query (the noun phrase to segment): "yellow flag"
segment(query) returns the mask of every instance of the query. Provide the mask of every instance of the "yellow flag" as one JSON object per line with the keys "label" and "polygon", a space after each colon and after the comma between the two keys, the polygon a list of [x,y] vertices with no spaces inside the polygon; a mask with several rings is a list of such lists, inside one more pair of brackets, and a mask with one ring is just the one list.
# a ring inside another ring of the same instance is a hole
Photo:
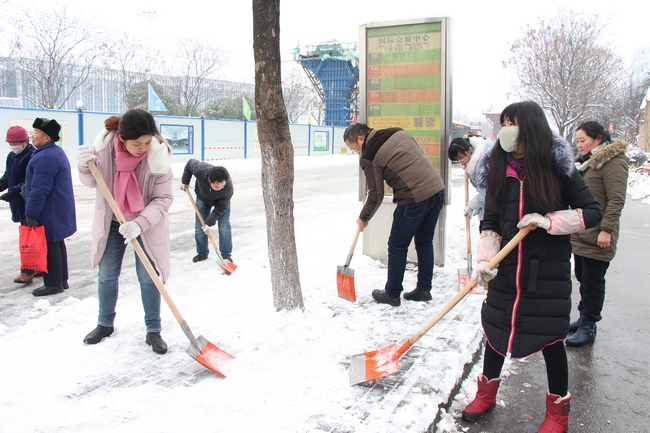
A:
{"label": "yellow flag", "polygon": [[313,118],[311,111],[312,110],[308,110],[308,117],[307,122],[308,124],[312,124]]}

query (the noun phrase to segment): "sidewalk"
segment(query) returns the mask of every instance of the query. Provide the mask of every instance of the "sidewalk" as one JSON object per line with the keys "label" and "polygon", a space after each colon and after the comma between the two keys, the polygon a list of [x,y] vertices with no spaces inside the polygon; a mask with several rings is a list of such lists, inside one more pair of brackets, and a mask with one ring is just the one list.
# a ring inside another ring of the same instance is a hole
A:
{"label": "sidewalk", "polygon": [[[360,204],[356,192],[358,158],[332,156],[298,160],[294,186],[296,234],[305,311],[276,312],[273,307],[259,161],[222,161],[235,178],[235,196],[231,218],[235,248],[232,255],[239,268],[229,277],[221,273],[213,258],[194,264],[194,213],[186,194],[179,189],[182,165],[174,167],[174,202],[169,212],[172,249],[172,275],[166,286],[196,335],[205,335],[209,341],[235,356],[224,379],[208,371],[185,353],[189,343],[164,302],[161,308],[164,336],[170,352],[160,357],[145,345],[141,303],[131,247],[127,251],[122,268],[115,334],[93,347],[80,342],[95,324],[97,311],[96,272],[89,265],[90,233],[95,191],[81,186],[73,173],[78,230],[67,242],[70,271],[70,290],[44,299],[32,297],[31,291],[42,284],[40,279],[24,287],[11,282],[18,273],[17,225],[9,223],[9,208],[0,204],[0,313],[0,431],[15,433],[42,431],[97,433],[174,433],[190,430],[194,433],[291,432],[372,433],[434,432],[441,408],[445,409],[477,357],[482,340],[479,320],[482,295],[467,295],[399,360],[400,372],[368,383],[350,385],[349,357],[407,341],[458,292],[457,269],[465,265],[466,249],[463,218],[447,218],[445,266],[435,268],[431,302],[403,302],[399,308],[374,303],[369,293],[385,283],[385,265],[362,254],[360,245],[350,266],[355,269],[356,303],[336,297],[335,270],[345,261]],[[452,177],[453,198],[462,197],[462,170],[454,166]],[[416,278],[415,265],[409,263],[404,280],[405,290],[413,290]],[[461,215],[463,205],[457,200],[447,207],[447,215]]]}

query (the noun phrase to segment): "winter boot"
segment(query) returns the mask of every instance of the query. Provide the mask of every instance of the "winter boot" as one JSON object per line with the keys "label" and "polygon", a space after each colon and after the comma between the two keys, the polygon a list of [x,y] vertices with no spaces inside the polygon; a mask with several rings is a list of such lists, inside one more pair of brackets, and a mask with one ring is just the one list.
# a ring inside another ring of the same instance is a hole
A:
{"label": "winter boot", "polygon": [[48,295],[61,293],[64,291],[63,286],[60,285],[56,286],[42,286],[33,290],[32,292],[33,296],[39,297],[40,296],[46,296]]}
{"label": "winter boot", "polygon": [[385,290],[376,289],[372,291],[372,296],[375,301],[379,303],[388,304],[395,307],[400,306],[401,302],[400,297],[391,297],[387,294]]}
{"label": "winter boot", "polygon": [[152,346],[152,350],[156,353],[161,354],[165,354],[168,349],[167,345],[161,337],[160,332],[147,332],[146,339],[146,343],[151,346]]}
{"label": "winter boot", "polygon": [[192,260],[194,263],[206,260],[208,257],[204,255],[200,254],[196,254],[198,255],[194,256]]}
{"label": "winter boot", "polygon": [[581,315],[577,320],[571,323],[569,327],[569,333],[574,333],[579,329],[582,317]]}
{"label": "winter boot", "polygon": [[21,272],[21,274],[14,279],[14,282],[24,284],[31,283],[34,277],[34,273]]}
{"label": "winter boot", "polygon": [[412,291],[403,294],[404,299],[414,301],[428,301],[432,300],[432,296],[430,290],[423,290],[416,286],[416,288]]}
{"label": "winter boot", "polygon": [[546,414],[545,419],[538,429],[538,433],[563,433],[567,431],[569,419],[570,405],[571,396],[569,392],[565,397],[554,394],[547,393],[546,400]]}
{"label": "winter boot", "polygon": [[485,375],[480,375],[478,379],[478,389],[475,398],[462,412],[462,418],[467,421],[474,422],[478,421],[484,414],[494,408],[496,401],[496,396],[501,380],[499,377],[489,381]]}
{"label": "winter boot", "polygon": [[581,320],[580,325],[576,333],[566,339],[566,345],[572,347],[580,347],[588,344],[592,344],[595,340],[597,329],[596,323],[588,320],[584,316]]}
{"label": "winter boot", "polygon": [[98,325],[94,330],[87,334],[83,341],[86,344],[93,345],[99,343],[103,339],[111,335],[114,330],[113,326],[108,327],[100,325]]}

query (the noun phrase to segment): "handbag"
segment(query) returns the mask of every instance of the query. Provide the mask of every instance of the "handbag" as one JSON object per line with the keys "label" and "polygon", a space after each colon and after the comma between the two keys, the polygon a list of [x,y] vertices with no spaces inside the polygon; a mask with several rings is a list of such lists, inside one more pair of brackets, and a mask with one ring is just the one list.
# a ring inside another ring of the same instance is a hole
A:
{"label": "handbag", "polygon": [[19,228],[19,246],[21,265],[21,269],[29,269],[38,272],[43,272],[47,273],[47,244],[44,226],[31,226],[21,225]]}

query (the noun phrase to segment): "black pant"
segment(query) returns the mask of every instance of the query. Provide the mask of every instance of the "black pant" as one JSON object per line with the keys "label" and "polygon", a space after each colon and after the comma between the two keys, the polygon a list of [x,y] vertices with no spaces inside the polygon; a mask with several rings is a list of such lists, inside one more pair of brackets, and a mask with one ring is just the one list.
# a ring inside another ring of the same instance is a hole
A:
{"label": "black pant", "polygon": [[[567,395],[568,391],[568,364],[564,341],[558,341],[551,345],[545,347],[542,351],[546,366],[548,386],[549,392],[563,397]],[[490,380],[500,377],[502,368],[505,358],[491,348],[490,344],[486,344],[484,360],[483,374]]]}
{"label": "black pant", "polygon": [[583,317],[592,322],[597,322],[602,319],[601,312],[604,304],[605,294],[605,275],[610,263],[580,256],[574,254],[574,270],[576,278],[580,284],[579,289],[581,299],[578,305],[578,309]]}
{"label": "black pant", "polygon": [[47,240],[47,262],[48,272],[43,276],[44,285],[49,287],[60,286],[66,281],[68,280],[68,267],[67,252],[65,240],[51,242]]}

